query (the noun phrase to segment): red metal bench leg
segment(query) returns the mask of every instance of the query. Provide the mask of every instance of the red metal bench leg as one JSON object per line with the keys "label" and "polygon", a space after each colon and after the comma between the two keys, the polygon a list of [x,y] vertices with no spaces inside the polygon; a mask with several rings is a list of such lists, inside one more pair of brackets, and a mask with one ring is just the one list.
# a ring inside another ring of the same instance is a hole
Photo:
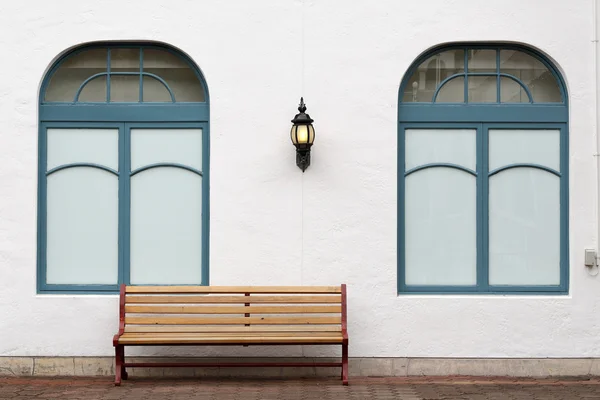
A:
{"label": "red metal bench leg", "polygon": [[115,386],[120,386],[122,378],[122,373],[123,373],[125,369],[123,365],[124,357],[123,358],[124,352],[124,350],[122,345],[119,345],[115,346],[115,383],[114,381]]}
{"label": "red metal bench leg", "polygon": [[343,343],[342,348],[342,367],[341,378],[343,382],[343,385],[348,385],[348,345]]}
{"label": "red metal bench leg", "polygon": [[123,380],[127,380],[128,378],[128,374],[126,371],[125,363],[125,359],[124,346],[120,346],[121,348],[120,354],[121,362],[121,375]]}

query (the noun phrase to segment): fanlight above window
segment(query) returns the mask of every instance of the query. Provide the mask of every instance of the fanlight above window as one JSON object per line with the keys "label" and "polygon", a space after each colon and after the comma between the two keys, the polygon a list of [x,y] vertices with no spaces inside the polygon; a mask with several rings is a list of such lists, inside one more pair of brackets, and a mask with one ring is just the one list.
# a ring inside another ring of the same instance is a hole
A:
{"label": "fanlight above window", "polygon": [[53,73],[44,95],[44,102],[92,102],[96,103],[141,102],[205,102],[205,93],[202,83],[193,68],[181,57],[164,49],[140,47],[120,48],[100,48],[86,49],[68,56]]}
{"label": "fanlight above window", "polygon": [[540,59],[523,51],[493,48],[461,48],[439,52],[429,57],[414,70],[403,91],[402,102],[407,103],[423,102],[452,103],[560,103],[564,102],[556,76]]}

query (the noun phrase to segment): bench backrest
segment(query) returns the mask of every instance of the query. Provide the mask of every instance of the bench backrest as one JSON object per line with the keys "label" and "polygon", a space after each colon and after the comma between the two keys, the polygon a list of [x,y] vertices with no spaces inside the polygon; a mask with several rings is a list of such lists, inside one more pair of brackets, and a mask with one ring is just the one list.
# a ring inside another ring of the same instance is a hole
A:
{"label": "bench backrest", "polygon": [[143,333],[162,332],[167,333],[192,332],[339,332],[345,333],[347,321],[346,310],[346,286],[266,286],[262,287],[244,286],[229,287],[221,286],[128,286],[122,285],[120,295],[120,332]]}

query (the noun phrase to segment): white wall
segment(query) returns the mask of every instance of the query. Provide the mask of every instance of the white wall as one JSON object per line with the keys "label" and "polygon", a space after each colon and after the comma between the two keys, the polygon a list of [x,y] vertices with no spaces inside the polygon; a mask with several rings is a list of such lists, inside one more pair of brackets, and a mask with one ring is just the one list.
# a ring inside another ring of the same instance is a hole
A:
{"label": "white wall", "polygon": [[[80,43],[102,40],[158,40],[182,48],[202,67],[211,93],[211,283],[215,285],[258,284],[348,284],[351,356],[472,357],[600,357],[600,277],[591,277],[583,266],[583,248],[596,245],[595,220],[594,57],[592,5],[589,1],[509,0],[498,2],[429,0],[416,2],[389,0],[304,0],[305,86],[303,93],[317,131],[311,167],[303,175],[297,167],[288,132],[301,92],[302,0],[209,0],[61,1],[23,0],[3,3],[0,19],[0,288],[0,356],[67,355],[112,355],[111,337],[117,330],[117,297],[109,296],[36,295],[37,91],[46,68],[61,51]],[[424,50],[445,41],[519,41],[539,48],[555,60],[568,82],[570,97],[570,296],[398,296],[396,290],[396,213],[397,102],[399,81],[412,61]],[[267,349],[267,354],[305,355],[334,354],[336,350],[308,347]],[[256,347],[203,349],[199,354],[258,354]]]}

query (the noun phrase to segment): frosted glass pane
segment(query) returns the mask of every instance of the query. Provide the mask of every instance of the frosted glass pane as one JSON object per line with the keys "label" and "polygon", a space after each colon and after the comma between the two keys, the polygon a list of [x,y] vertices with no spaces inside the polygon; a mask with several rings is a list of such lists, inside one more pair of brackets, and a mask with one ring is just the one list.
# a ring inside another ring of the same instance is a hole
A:
{"label": "frosted glass pane", "polygon": [[58,166],[73,163],[90,163],[99,164],[113,169],[118,171],[118,129],[66,129],[52,128],[47,130],[48,139],[47,160],[47,171]]}
{"label": "frosted glass pane", "polygon": [[156,163],[177,163],[192,167],[202,171],[202,129],[131,129],[131,136],[132,147],[131,154],[131,166],[132,170],[148,165]]}
{"label": "frosted glass pane", "polygon": [[408,170],[421,165],[432,163],[454,163],[476,171],[476,130],[472,129],[408,129],[405,131],[406,139],[405,150],[406,154],[405,159],[405,168]]}
{"label": "frosted glass pane", "polygon": [[144,49],[144,72],[151,73],[157,75],[167,82],[168,85],[173,92],[177,102],[205,102],[205,94],[199,79],[189,65],[181,58],[169,52],[163,50],[149,49]]}
{"label": "frosted glass pane", "polygon": [[497,102],[497,76],[469,76],[468,81],[469,92],[468,93],[470,103],[478,103]]}
{"label": "frosted glass pane", "polygon": [[462,171],[448,168],[430,168],[411,174],[406,178],[405,209],[405,239],[406,285],[476,285],[476,181],[475,177]]}
{"label": "frosted glass pane", "polygon": [[135,284],[201,284],[201,258],[202,242],[201,238],[202,218],[202,178],[196,174],[185,170],[168,167],[162,167],[144,171],[131,178],[131,282]]}
{"label": "frosted glass pane", "polygon": [[464,73],[464,50],[450,50],[434,55],[423,62],[412,75],[407,84],[403,96],[403,102],[431,102],[436,89],[443,80],[456,73]]}
{"label": "frosted glass pane", "polygon": [[503,171],[489,179],[489,251],[490,285],[556,285],[560,283],[560,204],[559,187],[560,179],[556,176],[544,171],[528,168],[520,168]]}
{"label": "frosted glass pane", "polygon": [[535,130],[489,129],[489,168],[492,170],[507,165],[517,163],[527,163],[538,164],[552,168],[560,172],[560,130]]}
{"label": "frosted glass pane", "polygon": [[470,49],[467,52],[468,61],[467,59],[468,67],[468,71],[475,73],[495,73],[497,69],[496,67],[497,63],[497,54],[496,50],[476,49]]}
{"label": "frosted glass pane", "polygon": [[464,103],[464,77],[459,77],[451,80],[445,83],[440,89],[436,98],[436,102],[445,103]]}
{"label": "frosted glass pane", "polygon": [[128,75],[124,76],[114,75],[111,78],[111,83],[110,102],[139,102],[139,82],[140,78],[139,75]]}
{"label": "frosted glass pane", "polygon": [[[79,87],[86,79],[98,73],[106,71],[107,63],[107,49],[95,49],[93,50],[86,50],[72,56],[65,60],[53,75],[49,83],[45,96],[45,101],[50,102],[58,101],[65,102],[72,102]],[[99,101],[106,101],[105,97]],[[101,84],[99,80],[96,84]]]}
{"label": "frosted glass pane", "polygon": [[82,89],[79,96],[78,101],[81,102],[106,102],[107,98],[107,80],[106,76],[99,76],[86,83]]}
{"label": "frosted glass pane", "polygon": [[118,181],[117,177],[105,171],[86,167],[78,167],[60,171],[48,176],[47,183],[47,284],[116,284],[118,277]]}
{"label": "frosted glass pane", "polygon": [[529,89],[532,94],[534,102],[561,102],[562,100],[558,83],[556,79],[544,64],[539,60],[528,54],[519,51],[509,50],[501,50],[500,55],[500,72],[512,75],[520,79]]}

